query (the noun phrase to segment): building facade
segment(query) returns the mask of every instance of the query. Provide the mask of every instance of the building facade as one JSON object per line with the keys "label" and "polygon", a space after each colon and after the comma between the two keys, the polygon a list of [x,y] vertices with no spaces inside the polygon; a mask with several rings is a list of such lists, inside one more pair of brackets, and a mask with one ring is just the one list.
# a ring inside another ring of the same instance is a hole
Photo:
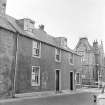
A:
{"label": "building facade", "polygon": [[103,73],[105,69],[104,68],[104,53],[102,41],[100,45],[99,45],[97,41],[95,41],[93,42],[93,46],[90,45],[88,39],[85,37],[82,38],[81,37],[75,49],[76,52],[81,55],[82,69],[82,83],[85,85],[90,85],[95,84],[95,83],[100,81],[101,82],[105,80],[103,79],[104,77]]}
{"label": "building facade", "polygon": [[[22,36],[18,36],[18,52],[17,56],[16,81],[16,90],[17,94],[18,92],[37,91],[52,90],[59,91],[67,89],[75,90],[75,74],[77,70],[78,72],[80,68],[79,67],[80,57],[71,51],[65,49],[61,49],[63,48],[51,45],[48,43],[42,42],[39,40],[27,38]],[[42,36],[44,34],[39,34],[40,37],[40,35]],[[62,39],[64,38],[60,38],[60,40]],[[71,76],[70,78],[70,74],[71,72]],[[46,36],[47,35],[43,36],[46,37]],[[72,80],[71,82],[69,81]]]}
{"label": "building facade", "polygon": [[[8,94],[12,91],[14,93],[20,93],[38,91],[46,91],[50,90],[57,91],[67,90],[65,89],[73,90],[81,87],[81,57],[74,51],[70,49],[67,45],[67,39],[64,37],[53,37],[47,33],[44,29],[44,25],[40,25],[38,30],[34,26],[35,22],[33,20],[25,18],[23,19],[18,20],[12,17],[5,14],[4,7],[2,8],[4,13],[1,13],[0,20],[0,95],[4,94]],[[6,0],[5,3],[6,5]],[[0,5],[3,6],[5,5]]]}

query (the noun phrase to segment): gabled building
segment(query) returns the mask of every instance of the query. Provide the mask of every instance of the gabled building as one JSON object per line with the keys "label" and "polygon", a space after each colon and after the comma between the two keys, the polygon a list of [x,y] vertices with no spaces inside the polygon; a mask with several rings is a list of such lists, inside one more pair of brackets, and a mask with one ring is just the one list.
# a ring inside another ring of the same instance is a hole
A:
{"label": "gabled building", "polygon": [[33,20],[25,18],[23,19],[18,20],[10,16],[6,15],[4,10],[4,12],[0,17],[0,93],[1,95],[5,93],[6,94],[11,91],[15,93],[20,93],[38,91],[46,91],[50,90],[57,91],[67,90],[65,89],[73,90],[81,87],[81,72],[80,55],[79,55],[74,51],[70,49],[67,45],[67,39],[64,37],[53,37],[47,33],[44,29],[44,25],[40,25],[38,30],[34,26],[35,22]]}
{"label": "gabled building", "polygon": [[104,76],[105,75],[102,75],[105,69],[104,68],[104,53],[102,41],[100,46],[97,41],[95,41],[93,42],[93,46],[91,45],[90,44],[87,38],[85,37],[81,37],[83,38],[80,38],[78,43],[75,49],[76,52],[81,55],[82,69],[82,84],[87,85],[91,85],[97,83],[95,82],[104,81],[102,80]]}

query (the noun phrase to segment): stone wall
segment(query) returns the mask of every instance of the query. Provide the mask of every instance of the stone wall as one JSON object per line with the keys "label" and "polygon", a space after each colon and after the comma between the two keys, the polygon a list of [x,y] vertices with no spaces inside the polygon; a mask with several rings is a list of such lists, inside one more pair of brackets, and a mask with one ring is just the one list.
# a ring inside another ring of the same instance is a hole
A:
{"label": "stone wall", "polygon": [[14,37],[13,33],[6,30],[0,29],[0,94],[1,96],[7,94],[9,91],[11,87],[11,75],[12,65],[13,67],[12,63],[13,64],[14,55],[13,51],[14,53]]}

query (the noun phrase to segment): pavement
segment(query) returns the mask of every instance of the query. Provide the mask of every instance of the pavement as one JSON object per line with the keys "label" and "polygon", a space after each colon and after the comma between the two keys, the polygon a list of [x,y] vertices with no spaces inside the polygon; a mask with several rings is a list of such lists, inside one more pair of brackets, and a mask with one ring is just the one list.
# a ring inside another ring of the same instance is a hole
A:
{"label": "pavement", "polygon": [[101,93],[97,95],[97,105],[105,105],[105,93]]}
{"label": "pavement", "polygon": [[61,92],[49,91],[38,92],[26,93],[18,94],[14,95],[17,97],[15,98],[2,99],[1,98],[0,103],[11,102],[20,101],[26,99],[42,98],[47,97],[53,96],[57,96],[61,95],[59,96],[63,95],[72,94],[76,94],[84,92],[89,92],[90,93],[91,92],[96,94],[97,93],[98,94],[102,91],[100,89],[96,88],[80,88],[82,89],[77,89],[73,91],[67,90],[62,90]]}

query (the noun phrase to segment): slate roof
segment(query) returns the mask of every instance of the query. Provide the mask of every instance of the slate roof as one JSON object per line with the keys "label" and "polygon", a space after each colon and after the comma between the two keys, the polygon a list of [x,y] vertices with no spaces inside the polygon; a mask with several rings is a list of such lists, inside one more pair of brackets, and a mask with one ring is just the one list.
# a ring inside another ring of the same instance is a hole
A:
{"label": "slate roof", "polygon": [[11,31],[16,32],[16,31],[8,22],[5,18],[5,17],[0,16],[0,27],[4,28]]}
{"label": "slate roof", "polygon": [[36,29],[36,27],[33,31],[33,33],[28,33],[23,30],[17,23],[17,20],[14,18],[8,15],[4,16],[6,17],[0,17],[0,25],[1,27],[9,30],[15,32],[17,32],[22,35],[33,39],[38,40],[45,43],[49,44],[53,46],[58,47],[66,51],[72,52],[73,53],[77,55],[79,55],[77,53],[68,47],[66,48],[60,47],[56,40],[56,37],[50,36],[52,35],[46,34],[48,33],[39,29]]}
{"label": "slate roof", "polygon": [[10,23],[12,27],[18,32],[23,35],[26,35],[25,31],[22,30],[16,22],[16,19],[8,15],[5,16],[5,17],[9,23],[9,25]]}

